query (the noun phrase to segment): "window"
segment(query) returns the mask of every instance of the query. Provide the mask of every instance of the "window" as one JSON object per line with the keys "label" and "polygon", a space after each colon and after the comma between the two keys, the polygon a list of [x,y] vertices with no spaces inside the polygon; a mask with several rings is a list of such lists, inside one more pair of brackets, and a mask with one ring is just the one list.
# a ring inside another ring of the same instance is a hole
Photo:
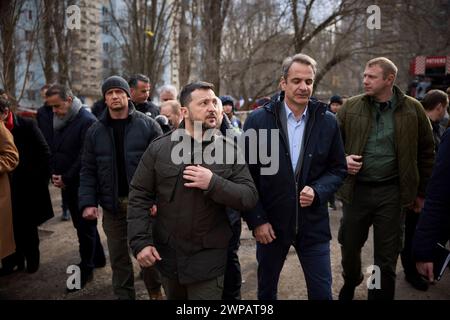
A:
{"label": "window", "polygon": [[103,68],[108,69],[109,67],[109,61],[107,60],[103,60]]}
{"label": "window", "polygon": [[33,14],[32,10],[28,10],[28,19],[31,20],[33,19]]}
{"label": "window", "polygon": [[109,52],[109,43],[108,42],[104,42],[103,45],[103,51],[105,52]]}
{"label": "window", "polygon": [[108,8],[104,6],[102,8],[102,15],[105,16],[108,14]]}

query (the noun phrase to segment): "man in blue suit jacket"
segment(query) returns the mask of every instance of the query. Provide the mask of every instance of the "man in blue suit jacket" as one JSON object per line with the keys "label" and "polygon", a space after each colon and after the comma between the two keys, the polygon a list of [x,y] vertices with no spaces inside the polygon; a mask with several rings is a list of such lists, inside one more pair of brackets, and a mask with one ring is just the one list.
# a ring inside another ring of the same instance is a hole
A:
{"label": "man in blue suit jacket", "polygon": [[[259,193],[259,200],[256,208],[249,212],[244,213],[244,218],[253,232],[257,242],[258,278],[258,299],[277,299],[277,287],[280,273],[291,244],[295,247],[304,272],[308,291],[308,298],[318,300],[332,299],[331,286],[331,270],[329,242],[331,238],[327,202],[340,186],[345,178],[347,169],[343,145],[336,119],[327,109],[327,105],[311,98],[316,70],[316,62],[309,56],[301,54],[286,58],[283,64],[283,73],[280,83],[282,91],[276,101],[273,100],[251,114],[243,127],[247,135],[252,128],[261,134],[261,129],[267,129],[269,151],[270,157],[278,156],[279,168],[275,174],[268,175],[262,170],[265,166],[259,158],[256,163],[252,163],[252,157],[247,148],[246,159]],[[258,140],[258,149],[265,145]],[[273,130],[277,132],[273,141]]]}

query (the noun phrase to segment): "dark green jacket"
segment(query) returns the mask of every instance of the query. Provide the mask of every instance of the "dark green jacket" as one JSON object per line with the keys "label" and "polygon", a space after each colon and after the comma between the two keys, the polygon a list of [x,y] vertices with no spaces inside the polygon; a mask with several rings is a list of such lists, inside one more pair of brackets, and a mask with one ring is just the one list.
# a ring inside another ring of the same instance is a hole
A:
{"label": "dark green jacket", "polygon": [[[171,141],[171,133],[167,133],[153,142],[143,155],[130,185],[128,212],[128,235],[130,246],[135,256],[145,247],[151,245],[155,246],[162,259],[156,265],[163,275],[170,278],[177,278],[182,285],[212,279],[224,274],[227,252],[231,231],[226,212],[226,206],[241,211],[252,209],[257,203],[257,191],[246,164],[201,164],[214,172],[209,187],[206,191],[195,188],[184,187],[183,171],[187,164],[178,165],[172,162],[171,157],[172,150],[179,146],[177,141]],[[203,148],[216,148],[224,141],[235,150],[233,143],[221,136],[215,136],[214,142],[203,144]],[[157,215],[155,219],[150,218],[149,209],[153,204],[157,204]]]}
{"label": "dark green jacket", "polygon": [[[431,175],[434,159],[434,145],[431,125],[421,104],[416,100],[404,94],[398,87],[394,86],[393,90],[396,97],[397,105],[394,111],[395,141],[395,147],[397,156],[400,185],[401,206],[411,205],[417,195],[424,196],[427,181]],[[372,122],[374,109],[367,95],[358,95],[347,100],[337,114],[338,121],[343,139],[346,154],[362,155],[367,142]],[[355,175],[349,175],[338,192],[338,196],[346,203],[352,203],[355,181]]]}

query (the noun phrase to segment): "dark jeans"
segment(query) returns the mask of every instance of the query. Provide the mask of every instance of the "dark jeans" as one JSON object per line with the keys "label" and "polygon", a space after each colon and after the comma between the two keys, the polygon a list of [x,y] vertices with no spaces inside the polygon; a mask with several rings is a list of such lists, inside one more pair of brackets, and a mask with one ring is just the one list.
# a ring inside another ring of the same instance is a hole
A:
{"label": "dark jeans", "polygon": [[[303,270],[306,282],[309,300],[332,300],[332,295],[331,288],[332,280],[330,256],[330,247],[329,242],[325,242],[305,247],[296,243],[295,248]],[[285,245],[276,239],[269,244],[262,244],[258,242],[256,250],[258,265],[258,300],[276,300],[279,277],[289,250],[291,245]]]}
{"label": "dark jeans", "polygon": [[241,300],[241,286],[242,280],[241,269],[238,255],[238,251],[240,246],[240,240],[242,224],[240,217],[235,223],[231,225],[232,231],[232,237],[230,240],[227,253],[227,260],[224,278],[224,288],[222,298],[224,300]]}
{"label": "dark jeans", "polygon": [[97,228],[97,220],[87,220],[82,218],[82,213],[78,208],[78,188],[67,188],[63,190],[64,199],[66,199],[67,205],[71,215],[73,224],[77,232],[79,244],[79,250],[81,259],[80,268],[88,272],[91,272],[97,262],[105,261],[105,256]]}
{"label": "dark jeans", "polygon": [[399,185],[395,183],[390,184],[370,185],[357,183],[351,204],[343,203],[343,215],[340,226],[338,240],[341,245],[343,274],[345,285],[357,287],[363,278],[361,262],[361,251],[368,237],[369,229],[373,225],[374,247],[374,265],[380,267],[381,277],[381,288],[368,290],[368,296],[369,300],[376,299],[390,300],[394,299],[396,274],[396,263],[402,247],[404,216],[400,203]]}

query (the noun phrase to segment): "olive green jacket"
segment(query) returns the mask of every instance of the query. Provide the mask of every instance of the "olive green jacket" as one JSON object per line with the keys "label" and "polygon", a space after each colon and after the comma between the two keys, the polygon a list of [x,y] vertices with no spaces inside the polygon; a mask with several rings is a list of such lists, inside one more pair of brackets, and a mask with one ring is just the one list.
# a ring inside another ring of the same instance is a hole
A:
{"label": "olive green jacket", "polygon": [[[172,142],[171,137],[174,131],[154,140],[143,155],[130,185],[128,212],[128,235],[130,246],[135,256],[145,247],[151,245],[156,247],[162,259],[155,265],[165,277],[178,279],[181,284],[187,284],[212,279],[224,274],[226,262],[228,244],[232,234],[226,211],[226,206],[239,211],[250,210],[255,206],[258,199],[257,191],[245,161],[226,164],[227,151],[233,152],[233,156],[237,156],[237,150],[233,142],[222,136],[214,136],[211,142],[204,143],[197,152],[218,151],[227,145],[218,164],[202,162],[202,166],[211,170],[213,174],[208,189],[204,191],[197,188],[186,188],[185,183],[189,181],[183,178],[183,170],[189,164],[175,164],[172,156],[180,154],[178,140]],[[150,219],[149,210],[155,203],[157,207],[157,213],[154,219]],[[195,148],[192,153],[180,152],[184,154],[189,154],[195,159]],[[193,139],[189,135],[183,134],[189,142]]]}
{"label": "olive green jacket", "polygon": [[[395,141],[395,146],[398,162],[398,168],[400,185],[401,206],[410,206],[418,195],[424,196],[427,182],[431,174],[434,160],[434,145],[431,124],[422,106],[417,100],[406,95],[395,85],[393,91],[396,96],[397,105],[394,111]],[[358,95],[347,100],[337,114],[338,121],[343,139],[346,154],[362,155],[366,145],[372,123],[374,108],[370,103],[370,98],[366,95]],[[352,201],[356,178],[354,175],[349,175],[346,179],[343,186],[338,190],[338,195],[345,203],[351,203]]]}

